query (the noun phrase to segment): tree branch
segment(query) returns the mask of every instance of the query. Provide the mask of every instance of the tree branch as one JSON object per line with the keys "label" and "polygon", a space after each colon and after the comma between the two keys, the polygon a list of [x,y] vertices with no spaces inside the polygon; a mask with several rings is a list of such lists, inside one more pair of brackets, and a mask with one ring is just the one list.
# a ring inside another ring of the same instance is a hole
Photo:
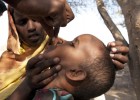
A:
{"label": "tree branch", "polygon": [[105,8],[104,3],[102,0],[96,0],[97,8],[106,25],[111,32],[115,40],[123,42],[124,45],[128,46],[128,44],[124,37],[123,37],[121,33],[117,27],[112,20]]}

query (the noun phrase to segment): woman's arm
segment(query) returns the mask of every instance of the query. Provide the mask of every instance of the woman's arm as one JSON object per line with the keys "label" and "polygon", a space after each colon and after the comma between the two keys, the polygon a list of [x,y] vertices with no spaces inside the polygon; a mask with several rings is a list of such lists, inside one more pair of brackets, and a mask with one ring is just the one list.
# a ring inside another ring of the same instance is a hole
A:
{"label": "woman's arm", "polygon": [[67,21],[65,17],[67,17],[66,14],[69,13],[70,13],[71,16],[72,14],[71,18],[68,19],[71,20],[73,19],[73,13],[70,7],[66,1],[67,0],[2,0],[4,1],[20,12],[21,12],[31,18],[37,20],[41,23],[42,23],[42,20],[47,25],[48,22],[48,25],[54,27],[52,26],[58,27],[63,26],[69,22],[70,21]]}
{"label": "woman's arm", "polygon": [[45,14],[45,17],[48,13],[48,12],[51,8],[50,9],[50,4],[52,0],[2,0],[4,1],[13,7],[17,10],[27,15],[33,15],[42,16],[40,15],[44,16]]}
{"label": "woman's arm", "polygon": [[[37,89],[41,89],[42,88],[48,84],[55,78],[57,74],[56,73],[61,70],[61,66],[56,64],[60,63],[58,62],[60,61],[59,58],[50,59],[46,60],[41,57],[41,56],[37,56],[33,58],[27,63],[26,70],[26,76],[24,80],[19,86],[7,99],[8,100],[31,100],[34,96]],[[46,69],[50,66],[55,66],[50,69]]]}

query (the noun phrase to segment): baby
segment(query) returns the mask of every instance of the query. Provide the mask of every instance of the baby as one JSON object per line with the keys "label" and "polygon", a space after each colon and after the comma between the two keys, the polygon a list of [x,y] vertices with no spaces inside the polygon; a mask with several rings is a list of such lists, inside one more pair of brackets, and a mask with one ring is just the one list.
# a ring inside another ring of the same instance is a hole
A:
{"label": "baby", "polygon": [[[56,100],[63,100],[59,97],[59,93],[56,92],[57,89],[65,90],[72,94],[74,98],[74,100],[88,100],[92,98],[96,97],[108,91],[112,86],[114,82],[115,76],[115,69],[112,62],[107,49],[103,43],[98,39],[92,35],[88,34],[84,34],[77,37],[72,41],[63,41],[63,43],[52,47],[53,46],[48,47],[48,48],[44,54],[44,57],[50,58],[54,57],[58,57],[61,59],[60,64],[61,66],[62,64],[62,69],[58,74],[56,78],[45,87],[48,90],[45,92],[40,92],[41,90],[37,93],[34,99],[38,100],[37,98],[41,98],[39,100],[54,100],[54,96]],[[49,92],[48,88],[49,89],[51,90]]]}

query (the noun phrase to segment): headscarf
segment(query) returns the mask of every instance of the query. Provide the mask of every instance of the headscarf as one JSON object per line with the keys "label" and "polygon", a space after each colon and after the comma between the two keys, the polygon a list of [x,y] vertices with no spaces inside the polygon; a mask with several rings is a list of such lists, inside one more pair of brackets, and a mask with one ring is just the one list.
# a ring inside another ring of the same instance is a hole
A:
{"label": "headscarf", "polygon": [[[9,7],[8,9],[9,25],[9,26],[9,34],[7,44],[7,50],[9,51],[5,51],[1,57],[0,64],[0,68],[6,68],[7,66],[7,70],[5,71],[1,71],[0,69],[0,100],[3,100],[7,98],[18,86],[22,81],[24,79],[25,71],[25,67],[29,59],[37,55],[38,54],[40,54],[44,49],[45,45],[46,45],[49,38],[47,35],[45,39],[42,43],[36,50],[31,50],[31,52],[26,52],[26,50],[24,50],[21,46],[19,39],[18,33],[15,26],[12,15],[11,15]],[[13,61],[9,63],[11,64],[5,64],[10,62],[8,62],[10,58],[2,59],[2,57],[4,57],[8,55],[8,54],[12,53],[20,55],[20,58],[23,58],[19,60],[15,59],[14,60],[15,56],[13,56],[12,60]],[[26,56],[23,54],[27,53]]]}

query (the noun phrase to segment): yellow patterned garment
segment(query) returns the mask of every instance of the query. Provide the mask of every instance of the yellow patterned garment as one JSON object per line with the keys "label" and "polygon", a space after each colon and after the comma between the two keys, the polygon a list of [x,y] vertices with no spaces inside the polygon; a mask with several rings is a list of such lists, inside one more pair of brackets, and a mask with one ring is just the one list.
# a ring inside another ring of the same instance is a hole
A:
{"label": "yellow patterned garment", "polygon": [[14,24],[13,19],[10,13],[8,11],[9,23],[9,35],[7,45],[7,50],[10,50],[10,52],[8,51],[4,52],[0,60],[0,100],[3,100],[9,96],[17,87],[22,81],[24,79],[25,71],[25,67],[29,59],[37,55],[38,54],[40,54],[44,49],[47,42],[49,38],[47,35],[45,39],[42,43],[36,50],[31,53],[27,54],[29,55],[23,58],[25,59],[19,60],[14,59],[15,56],[11,56],[14,58],[8,58],[8,54],[12,55],[13,54],[11,53],[16,54],[23,56],[21,55],[26,52],[21,46],[20,42],[19,41],[18,33],[17,32]]}

